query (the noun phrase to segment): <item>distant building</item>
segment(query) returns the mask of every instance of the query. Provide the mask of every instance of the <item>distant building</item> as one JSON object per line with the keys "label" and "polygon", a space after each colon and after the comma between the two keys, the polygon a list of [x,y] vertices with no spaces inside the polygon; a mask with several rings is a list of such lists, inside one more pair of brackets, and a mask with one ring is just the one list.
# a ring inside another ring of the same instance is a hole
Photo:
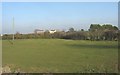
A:
{"label": "distant building", "polygon": [[[45,32],[44,30],[36,29],[34,31],[35,34],[41,34]],[[56,30],[49,30],[49,33],[52,34],[58,31]]]}
{"label": "distant building", "polygon": [[50,30],[49,33],[52,34],[58,31],[54,30]]}
{"label": "distant building", "polygon": [[34,33],[39,34],[44,33],[44,30],[36,29],[35,29]]}

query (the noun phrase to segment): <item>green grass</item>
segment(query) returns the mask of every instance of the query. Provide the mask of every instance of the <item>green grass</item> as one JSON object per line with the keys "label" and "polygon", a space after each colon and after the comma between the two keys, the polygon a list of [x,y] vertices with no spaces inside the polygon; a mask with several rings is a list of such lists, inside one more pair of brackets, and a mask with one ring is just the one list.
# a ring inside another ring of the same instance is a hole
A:
{"label": "green grass", "polygon": [[12,69],[12,71],[19,69],[23,72],[54,72],[75,73],[82,72],[86,73],[95,72],[108,72],[110,73],[117,72],[118,58],[118,51],[117,47],[118,45],[116,41],[93,41],[75,40],[71,40],[53,39],[31,39],[27,40],[14,40],[14,44],[12,45],[10,41],[6,40],[3,40],[3,66],[9,65]]}

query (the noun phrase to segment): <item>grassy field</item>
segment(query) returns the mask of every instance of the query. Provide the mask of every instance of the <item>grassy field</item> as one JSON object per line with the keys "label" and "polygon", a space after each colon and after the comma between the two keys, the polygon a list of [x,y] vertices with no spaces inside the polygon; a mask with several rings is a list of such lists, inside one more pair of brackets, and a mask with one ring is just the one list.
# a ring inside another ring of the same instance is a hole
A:
{"label": "grassy field", "polygon": [[11,71],[18,70],[18,69],[22,72],[55,72],[74,73],[83,72],[87,73],[94,72],[109,72],[109,73],[113,72],[117,72],[118,60],[118,52],[117,45],[118,47],[117,41],[93,41],[75,40],[71,40],[53,39],[31,39],[27,40],[14,40],[14,44],[12,45],[11,41],[5,40],[3,40],[3,47],[3,66],[11,66],[9,67],[13,70]]}

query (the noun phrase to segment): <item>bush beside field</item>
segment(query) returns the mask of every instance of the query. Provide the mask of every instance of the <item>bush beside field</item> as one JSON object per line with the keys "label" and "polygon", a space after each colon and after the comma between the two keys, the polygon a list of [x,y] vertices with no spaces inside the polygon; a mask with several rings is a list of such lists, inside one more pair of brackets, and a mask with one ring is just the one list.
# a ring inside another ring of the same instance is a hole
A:
{"label": "bush beside field", "polygon": [[[116,26],[112,26],[111,24],[106,24],[102,25],[98,24],[91,24],[89,29],[85,31],[84,29],[78,30],[73,29],[75,28],[70,28],[70,29],[66,31],[62,30],[64,31],[57,31],[54,33],[50,33],[49,30],[47,30],[37,33],[36,28],[35,31],[33,33],[21,34],[20,32],[16,32],[16,34],[14,34],[14,38],[17,39],[65,39],[80,40],[85,40],[98,41],[105,40],[110,41],[114,41],[112,40],[117,41],[119,39],[120,39],[119,31],[120,31]],[[9,40],[13,38],[13,34],[3,34],[2,39],[5,40]]]}

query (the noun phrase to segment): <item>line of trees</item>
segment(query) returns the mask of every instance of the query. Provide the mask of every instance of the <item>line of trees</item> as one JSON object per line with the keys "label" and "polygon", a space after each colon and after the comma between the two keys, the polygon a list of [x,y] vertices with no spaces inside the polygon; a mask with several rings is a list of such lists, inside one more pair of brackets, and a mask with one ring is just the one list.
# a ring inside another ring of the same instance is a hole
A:
{"label": "line of trees", "polygon": [[[102,25],[98,24],[91,24],[89,29],[87,30],[89,31],[86,31],[83,29],[77,31],[73,29],[75,28],[70,28],[67,32],[63,31],[56,32],[52,34],[51,35],[47,29],[44,33],[43,33],[37,34],[39,33],[27,34],[20,34],[18,31],[15,35],[15,39],[55,39],[53,38],[66,39],[81,40],[118,40],[119,38],[119,29],[115,26],[110,25],[112,24],[106,24]],[[12,39],[12,35],[10,34],[4,34],[2,38],[3,40],[6,39]]]}

